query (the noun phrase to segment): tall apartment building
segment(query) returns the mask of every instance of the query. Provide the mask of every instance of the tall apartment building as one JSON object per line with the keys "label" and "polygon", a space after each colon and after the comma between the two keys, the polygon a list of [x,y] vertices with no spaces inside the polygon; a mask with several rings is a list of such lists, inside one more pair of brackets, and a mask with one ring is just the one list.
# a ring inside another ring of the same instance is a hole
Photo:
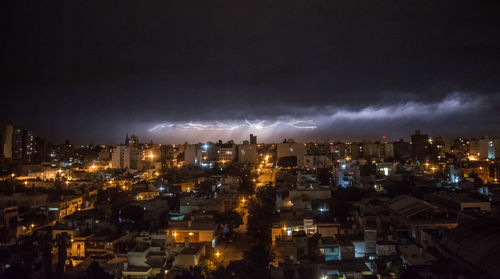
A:
{"label": "tall apartment building", "polygon": [[257,136],[252,134],[250,134],[250,144],[257,144]]}
{"label": "tall apartment building", "polygon": [[296,143],[293,139],[292,141],[291,139],[286,142],[278,144],[277,147],[277,158],[278,160],[283,157],[295,156],[297,159],[297,164],[298,166],[302,166],[304,162],[304,155],[306,155],[306,147],[305,145],[301,143]]}
{"label": "tall apartment building", "polygon": [[47,151],[47,146],[45,141],[39,137],[36,137],[31,131],[12,125],[6,125],[4,134],[3,149],[3,154],[4,158],[13,160],[14,161],[20,161],[24,163],[38,163],[43,161],[46,159]]}
{"label": "tall apartment building", "polygon": [[363,142],[362,148],[363,154],[363,158],[367,160],[376,159],[380,158],[379,145],[378,143],[367,142]]}
{"label": "tall apartment building", "polygon": [[412,157],[417,160],[421,162],[424,162],[429,159],[428,148],[429,139],[428,135],[421,134],[420,130],[417,130],[414,135],[411,136],[412,150]]}
{"label": "tall apartment building", "polygon": [[237,146],[233,143],[227,143],[223,144],[219,144],[216,146],[217,150],[217,162],[220,164],[224,164],[228,163],[233,162],[235,161],[238,154],[237,153]]}
{"label": "tall apartment building", "polygon": [[139,162],[142,158],[142,151],[139,150],[137,146],[129,145],[119,145],[114,148],[112,154],[112,168],[132,170],[130,169],[138,169]]}
{"label": "tall apartment building", "polygon": [[244,142],[243,144],[238,146],[238,150],[239,152],[238,156],[238,160],[243,163],[247,163],[256,164],[258,161],[258,148],[256,144],[249,144],[248,142]]}

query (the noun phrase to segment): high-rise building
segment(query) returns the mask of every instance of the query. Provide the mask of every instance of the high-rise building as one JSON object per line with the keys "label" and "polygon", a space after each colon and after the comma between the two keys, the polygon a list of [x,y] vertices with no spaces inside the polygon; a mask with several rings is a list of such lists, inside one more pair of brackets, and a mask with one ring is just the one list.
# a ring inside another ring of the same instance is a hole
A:
{"label": "high-rise building", "polygon": [[142,157],[142,153],[136,146],[130,146],[120,145],[116,146],[112,153],[112,168],[122,169],[126,169],[128,170],[133,169],[137,169],[139,161]]}
{"label": "high-rise building", "polygon": [[410,143],[406,142],[402,139],[393,143],[394,147],[394,157],[396,160],[407,159],[410,157],[412,152]]}
{"label": "high-rise building", "polygon": [[298,167],[303,165],[304,155],[306,155],[306,148],[305,144],[300,143],[296,143],[294,140],[290,139],[283,143],[278,144],[277,147],[277,159],[279,160],[280,158],[287,157],[296,157],[297,159],[297,163]]}
{"label": "high-rise building", "polygon": [[386,160],[393,159],[394,157],[394,144],[385,142],[380,144],[381,149],[381,153],[382,157]]}
{"label": "high-rise building", "polygon": [[423,162],[429,160],[428,147],[429,139],[428,135],[421,134],[420,130],[417,130],[414,135],[411,136],[412,150],[412,157],[417,160],[421,162]]}
{"label": "high-rise building", "polygon": [[13,155],[14,135],[14,127],[11,125],[7,125],[5,128],[4,138],[3,147],[3,152],[4,158],[11,159],[12,159]]}
{"label": "high-rise building", "polygon": [[379,152],[379,146],[377,143],[367,142],[363,142],[362,148],[363,158],[367,160],[375,159],[379,158],[380,153]]}
{"label": "high-rise building", "polygon": [[128,136],[128,135],[127,133],[125,141],[125,145],[138,145],[139,143],[138,137],[135,135]]}
{"label": "high-rise building", "polygon": [[217,150],[217,162],[220,164],[224,164],[228,163],[233,162],[236,160],[236,156],[238,155],[236,149],[237,146],[233,143],[228,142],[224,144],[220,143],[216,146]]}
{"label": "high-rise building", "polygon": [[250,144],[257,144],[257,137],[255,134],[255,136],[252,134],[250,134]]}
{"label": "high-rise building", "polygon": [[45,146],[43,140],[38,137],[35,137],[31,131],[17,127],[13,125],[6,125],[5,130],[5,135],[3,143],[3,152],[4,158],[10,159],[16,161],[20,161],[26,163],[41,162],[42,158],[40,157],[41,149]]}
{"label": "high-rise building", "polygon": [[256,164],[258,161],[258,149],[257,145],[253,144],[249,144],[248,142],[244,142],[243,144],[239,146],[238,151],[239,149],[239,153],[238,160],[243,163],[247,163]]}

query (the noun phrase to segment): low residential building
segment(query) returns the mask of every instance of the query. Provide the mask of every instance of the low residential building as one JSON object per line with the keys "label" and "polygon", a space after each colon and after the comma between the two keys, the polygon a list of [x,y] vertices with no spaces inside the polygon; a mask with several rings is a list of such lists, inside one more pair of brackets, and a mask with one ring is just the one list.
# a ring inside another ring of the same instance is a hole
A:
{"label": "low residential building", "polygon": [[11,195],[0,195],[0,207],[4,207],[15,206],[21,207],[36,208],[41,207],[47,205],[48,199],[48,194],[43,193],[26,192],[22,193],[14,193]]}
{"label": "low residential building", "polygon": [[209,211],[223,212],[225,208],[223,199],[211,199],[191,197],[181,198],[180,204],[179,213],[184,214],[189,214],[194,211],[198,211],[202,210]]}
{"label": "low residential building", "polygon": [[197,266],[199,264],[201,257],[205,254],[206,250],[205,246],[203,244],[189,243],[189,239],[185,239],[185,246],[179,254],[175,256],[173,266],[186,268],[193,267]]}
{"label": "low residential building", "polygon": [[49,211],[55,211],[55,216],[56,216],[61,219],[74,213],[78,211],[82,208],[83,202],[83,197],[81,196],[61,196],[61,200],[49,203],[48,206]]}
{"label": "low residential building", "polygon": [[86,251],[90,257],[94,260],[99,261],[106,261],[116,256],[117,246],[118,243],[128,241],[133,236],[129,233],[123,234],[117,234],[99,233],[88,237],[86,244]]}
{"label": "low residential building", "polygon": [[168,229],[166,231],[166,235],[174,237],[176,243],[184,243],[186,238],[188,238],[190,243],[210,243],[215,248],[217,231],[218,226],[213,222],[202,222],[194,221],[188,220],[190,221],[181,221],[171,222]]}

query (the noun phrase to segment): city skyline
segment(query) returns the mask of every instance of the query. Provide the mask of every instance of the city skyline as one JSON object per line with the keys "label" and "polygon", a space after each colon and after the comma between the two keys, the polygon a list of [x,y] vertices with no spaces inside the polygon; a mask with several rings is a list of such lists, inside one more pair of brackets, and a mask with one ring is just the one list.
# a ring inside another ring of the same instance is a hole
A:
{"label": "city skyline", "polygon": [[448,0],[436,1],[402,0],[72,0],[68,1],[5,0],[0,11],[0,183],[0,278],[73,279],[365,279],[500,278],[500,0]]}
{"label": "city skyline", "polygon": [[[133,1],[121,1],[118,7],[99,2],[37,5],[16,2],[8,3],[2,18],[6,44],[2,46],[2,56],[0,88],[6,106],[0,113],[0,124],[15,123],[34,130],[49,139],[69,139],[76,142],[117,142],[126,131],[157,141],[165,141],[165,136],[147,131],[164,123],[245,122],[310,121],[316,129],[300,131],[301,140],[337,138],[389,137],[400,138],[419,128],[433,134],[479,136],[498,136],[500,84],[496,77],[500,66],[500,21],[495,13],[495,4],[491,2],[446,1],[421,5],[416,2],[375,4],[371,2],[321,1],[315,4],[305,2],[225,1],[214,3],[179,2],[143,3],[138,5]],[[274,130],[270,142],[290,136],[297,130]],[[197,141],[199,136],[184,135],[179,130],[171,141]],[[223,140],[237,137],[227,133]],[[242,135],[259,131],[243,130]]]}

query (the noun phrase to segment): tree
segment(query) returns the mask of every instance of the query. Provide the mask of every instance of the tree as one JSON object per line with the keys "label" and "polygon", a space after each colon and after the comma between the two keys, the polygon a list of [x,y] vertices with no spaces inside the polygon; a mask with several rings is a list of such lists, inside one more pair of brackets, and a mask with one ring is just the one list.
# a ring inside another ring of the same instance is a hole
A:
{"label": "tree", "polygon": [[85,279],[111,279],[114,277],[104,271],[95,260],[89,266],[86,272],[86,276],[82,277]]}
{"label": "tree", "polygon": [[249,196],[254,194],[255,192],[255,184],[251,178],[253,176],[248,176],[250,177],[245,177],[245,178],[241,180],[238,190],[238,193],[242,195],[246,195]]}
{"label": "tree", "polygon": [[55,242],[55,244],[58,249],[58,259],[56,271],[56,278],[60,279],[62,278],[67,257],[67,250],[69,246],[70,248],[71,242],[71,236],[67,233],[66,232],[62,232],[62,233],[56,235]]}
{"label": "tree", "polygon": [[208,181],[204,181],[199,184],[199,191],[201,195],[210,196],[212,193],[212,183]]}
{"label": "tree", "polygon": [[24,266],[18,263],[14,263],[16,264],[13,264],[6,270],[2,273],[0,273],[0,279],[9,279],[13,278],[20,279],[28,279],[30,278],[29,273],[29,271],[24,268]]}
{"label": "tree", "polygon": [[264,243],[259,243],[253,246],[252,246],[250,250],[249,251],[245,251],[244,256],[244,258],[248,263],[251,268],[257,270],[263,270],[268,268],[269,264],[273,259],[273,258],[269,249]]}
{"label": "tree", "polygon": [[[234,229],[238,228],[243,222],[242,217],[238,212],[234,211],[228,211],[217,215],[217,222],[224,225],[225,230],[223,232],[223,237],[225,238],[227,234],[228,235],[233,233]],[[226,227],[227,229],[229,231],[226,231]]]}
{"label": "tree", "polygon": [[184,270],[181,275],[178,275],[174,278],[179,279],[205,279],[200,268],[196,267],[190,267],[189,270]]}
{"label": "tree", "polygon": [[45,278],[47,279],[51,279],[52,277],[52,256],[51,252],[53,247],[53,241],[50,232],[46,232],[38,235],[38,239],[39,249],[42,255],[42,263],[44,270]]}
{"label": "tree", "polygon": [[149,230],[150,226],[148,222],[144,220],[144,207],[139,206],[135,205],[122,206],[116,205],[113,209],[113,219],[116,223],[119,229],[131,229],[140,231]]}
{"label": "tree", "polygon": [[250,200],[249,204],[247,228],[247,232],[254,237],[257,241],[261,241],[267,243],[271,241],[271,236],[272,224],[275,218],[275,189],[272,187],[262,187],[256,194],[257,199],[255,201],[254,199]]}
{"label": "tree", "polygon": [[33,240],[30,238],[22,242],[19,246],[19,250],[20,250],[24,268],[28,273],[31,272],[33,262],[36,255],[35,254],[36,252]]}

